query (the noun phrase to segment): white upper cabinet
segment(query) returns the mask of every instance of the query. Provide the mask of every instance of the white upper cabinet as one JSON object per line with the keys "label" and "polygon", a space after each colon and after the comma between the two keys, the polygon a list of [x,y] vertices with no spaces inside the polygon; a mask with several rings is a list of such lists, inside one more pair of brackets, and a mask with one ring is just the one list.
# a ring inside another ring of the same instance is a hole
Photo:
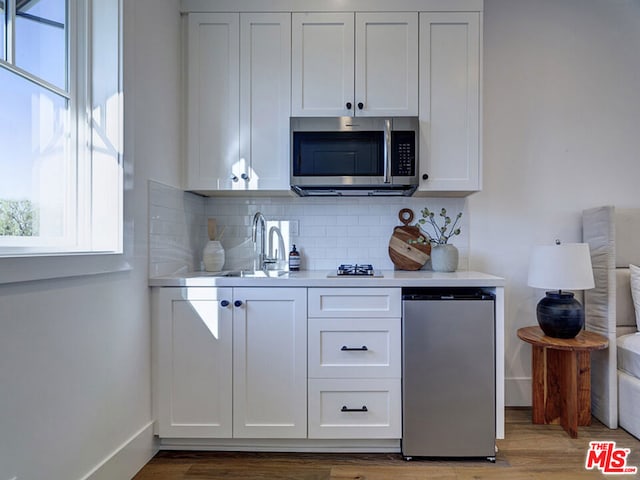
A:
{"label": "white upper cabinet", "polygon": [[188,18],[187,145],[186,189],[198,191],[289,191],[289,138],[291,46],[291,13],[191,13]]}
{"label": "white upper cabinet", "polygon": [[187,154],[186,189],[230,189],[232,185],[231,175],[234,171],[238,173],[239,155],[239,15],[231,13],[200,13],[188,15],[187,48]]}
{"label": "white upper cabinet", "polygon": [[[222,13],[195,12],[187,14],[187,60],[186,163],[183,188],[205,194],[262,192],[274,194],[290,193],[290,117],[310,116],[315,117],[365,116],[388,117],[418,116],[420,121],[419,164],[420,183],[416,195],[465,195],[482,189],[481,130],[481,77],[482,3],[474,0],[458,4],[458,11],[442,11],[445,7],[437,2],[401,2],[405,11],[381,11],[383,5],[377,3],[367,12],[326,11],[322,12],[282,11],[251,13],[246,2],[226,3]],[[354,8],[355,4],[347,2],[341,8]]]}
{"label": "white upper cabinet", "polygon": [[356,115],[373,116],[418,116],[418,13],[390,13],[356,13],[356,46],[355,103]]}
{"label": "white upper cabinet", "polygon": [[398,12],[352,13],[331,12],[327,13],[294,13],[292,23],[292,116],[414,116],[418,114],[418,14],[414,12]]}
{"label": "white upper cabinet", "polygon": [[450,13],[420,13],[420,143],[419,147],[420,167],[420,183],[417,194],[436,194],[448,192],[470,193],[481,189],[480,84],[480,56],[481,34],[479,13],[454,12]]}
{"label": "white upper cabinet", "polygon": [[352,109],[354,98],[354,17],[352,13],[294,13],[292,21],[292,116],[342,116],[352,114],[346,104],[351,103]]}
{"label": "white upper cabinet", "polygon": [[[240,39],[240,166],[234,174],[241,176],[239,189],[258,190],[281,190],[290,191],[289,159],[289,127],[291,84],[291,13],[252,13],[241,14]],[[242,177],[243,173],[247,174],[248,178]]]}

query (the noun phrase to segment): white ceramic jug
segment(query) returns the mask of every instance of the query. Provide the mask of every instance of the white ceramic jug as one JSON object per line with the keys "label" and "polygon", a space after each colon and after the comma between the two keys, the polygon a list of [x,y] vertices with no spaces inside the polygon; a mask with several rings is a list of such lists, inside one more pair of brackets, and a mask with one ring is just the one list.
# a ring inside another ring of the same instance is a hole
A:
{"label": "white ceramic jug", "polygon": [[207,243],[203,251],[203,261],[206,271],[213,272],[221,271],[225,262],[225,253],[220,241],[210,240]]}

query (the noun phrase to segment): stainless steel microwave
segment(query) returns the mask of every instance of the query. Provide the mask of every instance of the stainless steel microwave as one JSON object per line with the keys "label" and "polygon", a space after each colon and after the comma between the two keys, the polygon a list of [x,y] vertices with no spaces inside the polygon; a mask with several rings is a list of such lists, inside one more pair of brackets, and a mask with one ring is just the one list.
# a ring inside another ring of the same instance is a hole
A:
{"label": "stainless steel microwave", "polygon": [[418,140],[418,117],[379,118],[375,117],[337,117],[329,118],[307,117],[291,117],[291,189],[301,196],[385,196],[412,195],[418,186],[417,148]]}

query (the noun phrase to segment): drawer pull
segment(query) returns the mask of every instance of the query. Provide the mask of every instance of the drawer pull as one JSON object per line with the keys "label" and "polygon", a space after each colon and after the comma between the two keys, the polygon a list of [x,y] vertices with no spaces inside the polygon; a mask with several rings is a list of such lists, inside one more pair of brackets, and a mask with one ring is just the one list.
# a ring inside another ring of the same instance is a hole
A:
{"label": "drawer pull", "polygon": [[348,347],[345,345],[344,344],[341,348],[341,351],[368,351],[368,347],[365,345],[364,345],[361,347]]}
{"label": "drawer pull", "polygon": [[368,408],[366,406],[362,406],[362,408],[351,409],[346,406],[342,406],[341,411],[342,412],[368,412]]}

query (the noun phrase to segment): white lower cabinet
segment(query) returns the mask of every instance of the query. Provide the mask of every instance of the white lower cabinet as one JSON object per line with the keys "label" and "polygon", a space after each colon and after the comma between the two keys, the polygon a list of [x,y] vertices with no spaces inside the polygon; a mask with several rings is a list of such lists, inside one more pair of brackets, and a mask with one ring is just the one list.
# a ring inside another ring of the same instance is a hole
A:
{"label": "white lower cabinet", "polygon": [[310,318],[329,318],[333,317],[346,318],[399,318],[401,314],[401,290],[394,288],[310,288],[308,297]]}
{"label": "white lower cabinet", "polygon": [[157,424],[157,432],[160,437],[211,438],[231,438],[232,431],[232,309],[221,305],[221,301],[230,301],[232,297],[231,289],[201,288],[154,288],[154,307],[156,311],[154,326],[156,368],[154,372]]}
{"label": "white lower cabinet", "polygon": [[234,398],[233,430],[235,438],[303,438],[307,437],[306,387],[307,383],[306,346],[307,333],[306,322],[306,288],[234,288],[234,302],[243,301],[242,305],[234,307],[234,340],[233,344]]}
{"label": "white lower cabinet", "polygon": [[192,288],[154,288],[155,332],[155,370],[154,377],[158,436],[165,438],[303,438],[307,437],[306,308],[306,288]]}
{"label": "white lower cabinet", "polygon": [[342,378],[340,379],[309,379],[309,438],[326,439],[381,439],[401,437],[401,378],[387,379],[364,379]]}
{"label": "white lower cabinet", "polygon": [[153,289],[154,329],[154,393],[158,436],[167,439],[399,439],[401,435],[401,296],[399,288],[256,288],[169,287]]}
{"label": "white lower cabinet", "polygon": [[401,378],[401,353],[400,323],[398,318],[310,318],[308,325],[308,369],[310,378]]}
{"label": "white lower cabinet", "polygon": [[392,288],[310,288],[308,295],[309,310],[308,379],[308,404],[309,438],[324,439],[400,439],[401,432],[401,290]]}

